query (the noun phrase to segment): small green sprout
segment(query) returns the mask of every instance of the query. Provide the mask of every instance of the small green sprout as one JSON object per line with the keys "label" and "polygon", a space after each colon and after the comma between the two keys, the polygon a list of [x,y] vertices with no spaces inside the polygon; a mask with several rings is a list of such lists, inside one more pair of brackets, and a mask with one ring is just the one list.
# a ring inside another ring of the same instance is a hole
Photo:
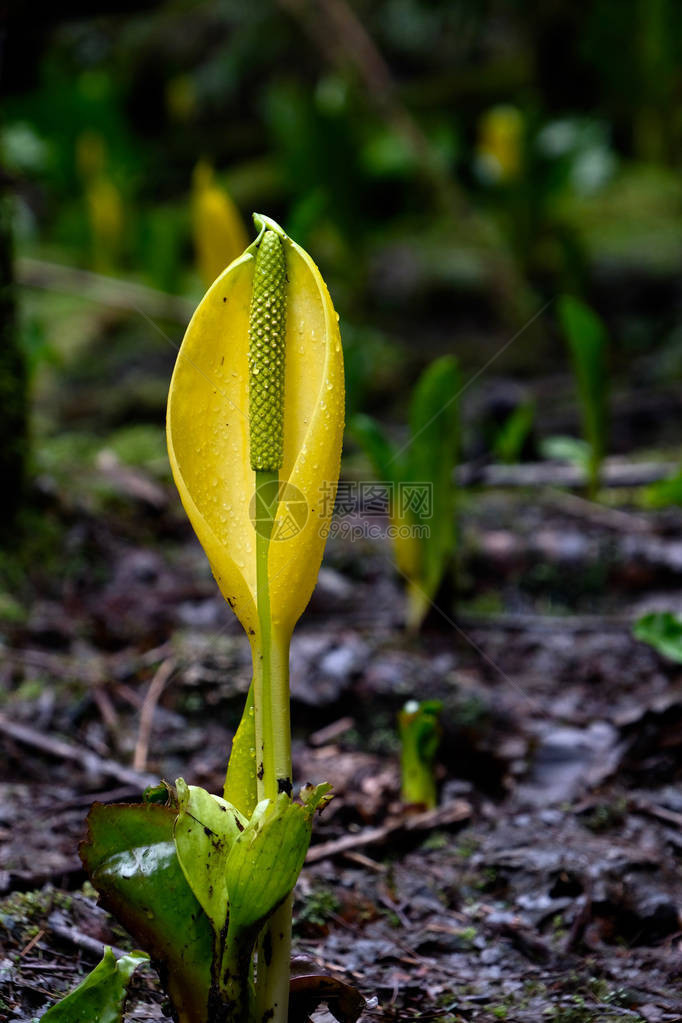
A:
{"label": "small green sprout", "polygon": [[329,888],[325,886],[317,886],[307,895],[306,899],[296,917],[296,927],[301,933],[318,934],[326,928],[328,922],[339,911],[340,903],[335,893]]}
{"label": "small green sprout", "polygon": [[682,663],[682,618],[669,612],[652,612],[641,617],[633,627],[633,634],[635,638],[650,645],[665,657],[677,663]]}
{"label": "small green sprout", "polygon": [[461,383],[457,360],[451,355],[436,360],[423,372],[414,389],[409,410],[410,439],[402,448],[392,445],[374,420],[365,415],[356,415],[351,426],[353,434],[366,451],[376,473],[392,491],[390,521],[396,566],[407,582],[407,627],[414,632],[418,630],[442,582],[456,549],[456,490],[454,477],[459,451],[459,420],[458,397]]}
{"label": "small green sprout", "polygon": [[[589,497],[595,499],[599,488],[602,464],[606,450],[608,422],[608,401],[609,379],[607,365],[608,337],[603,323],[593,310],[575,297],[565,295],[560,298],[558,305],[559,321],[569,347],[577,383],[586,453],[587,489]],[[573,450],[574,456],[578,450],[574,444]]]}
{"label": "small green sprout", "polygon": [[41,1017],[47,1023],[92,1023],[93,1019],[116,1023],[121,1021],[129,983],[138,966],[149,961],[149,957],[145,953],[135,952],[122,956],[117,960],[111,948],[105,946],[103,958],[96,968],[66,997]]}
{"label": "small green sprout", "polygon": [[535,416],[535,403],[531,401],[525,401],[516,406],[499,429],[493,441],[493,453],[498,460],[505,464],[514,464],[520,460],[522,451],[532,429]]}
{"label": "small green sprout", "polygon": [[642,503],[649,508],[659,508],[682,505],[682,468],[667,478],[655,482],[644,488],[642,495]]}
{"label": "small green sprout", "polygon": [[401,742],[401,793],[403,802],[410,804],[420,804],[429,809],[435,808],[437,804],[436,784],[434,774],[434,761],[440,742],[442,730],[439,721],[442,705],[438,700],[417,701],[410,699],[399,713],[398,719]]}

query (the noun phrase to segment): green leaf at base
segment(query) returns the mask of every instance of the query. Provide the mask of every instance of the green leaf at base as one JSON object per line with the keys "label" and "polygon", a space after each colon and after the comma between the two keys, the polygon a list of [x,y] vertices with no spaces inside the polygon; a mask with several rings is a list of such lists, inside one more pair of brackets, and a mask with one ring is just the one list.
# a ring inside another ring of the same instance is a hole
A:
{"label": "green leaf at base", "polygon": [[94,970],[71,992],[43,1015],[42,1020],[46,1023],[92,1023],[96,1020],[100,1023],[121,1023],[129,982],[135,970],[141,963],[148,962],[149,957],[144,952],[134,952],[116,959],[111,948],[106,946],[102,960]]}
{"label": "green leaf at base", "polygon": [[102,904],[113,913],[139,944],[148,950],[177,1013],[177,1023],[206,1023],[212,983],[213,933],[208,919],[188,886],[177,858],[173,836],[173,826],[178,811],[156,804],[128,805],[104,805],[95,803],[88,816],[88,835],[80,848],[81,858],[93,884],[100,894]]}
{"label": "green leaf at base", "polygon": [[217,937],[221,935],[228,914],[228,893],[226,879],[226,863],[234,842],[248,824],[248,819],[222,798],[211,794],[198,786],[187,786],[183,779],[177,779],[176,784],[180,812],[174,826],[176,852],[187,883],[211,922]]}
{"label": "green leaf at base", "polygon": [[678,663],[682,663],[682,619],[669,612],[651,612],[641,617],[635,624],[633,628],[633,634],[635,638],[651,645],[662,655]]}
{"label": "green leaf at base", "polygon": [[264,922],[293,889],[303,864],[310,840],[312,813],[305,807],[291,801],[287,793],[281,793],[273,805],[267,799],[258,804],[247,826],[234,843],[227,861],[226,872],[230,903],[228,942],[239,942],[244,934],[256,934]]}

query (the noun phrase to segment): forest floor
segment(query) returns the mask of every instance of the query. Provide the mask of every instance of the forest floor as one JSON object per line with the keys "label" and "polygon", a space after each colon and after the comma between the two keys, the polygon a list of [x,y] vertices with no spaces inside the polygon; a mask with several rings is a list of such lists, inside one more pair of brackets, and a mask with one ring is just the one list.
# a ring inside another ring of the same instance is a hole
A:
{"label": "forest floor", "polygon": [[[293,638],[292,675],[295,779],[333,782],[335,798],[319,820],[295,900],[295,953],[351,981],[369,1001],[363,1020],[530,1021],[671,1023],[682,1020],[682,674],[630,635],[633,620],[646,610],[680,610],[681,512],[631,512],[592,505],[557,490],[471,491],[463,503],[459,599],[442,593],[419,638],[407,638],[402,629],[402,592],[386,543],[332,540],[315,595]],[[28,612],[10,603],[2,608],[0,866],[0,1019],[29,1023],[100,960],[103,943],[130,949],[130,938],[98,904],[76,854],[90,802],[135,800],[149,779],[182,777],[218,792],[250,675],[248,643],[218,592],[171,487],[102,455],[93,470],[117,496],[102,515],[38,480],[43,515],[59,525],[60,563],[37,568]],[[426,815],[400,806],[396,714],[407,698],[441,698],[444,734],[439,759],[440,807]],[[164,1007],[153,970],[145,967],[133,983],[129,1020],[162,1020]]]}

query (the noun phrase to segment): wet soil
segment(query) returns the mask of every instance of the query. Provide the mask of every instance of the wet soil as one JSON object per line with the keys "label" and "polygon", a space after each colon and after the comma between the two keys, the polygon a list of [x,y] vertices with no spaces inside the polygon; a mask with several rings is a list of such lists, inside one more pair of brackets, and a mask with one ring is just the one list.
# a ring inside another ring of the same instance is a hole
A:
{"label": "wet soil", "polygon": [[[353,982],[369,1002],[363,1019],[469,1021],[682,1021],[682,673],[631,636],[631,622],[646,609],[680,609],[679,513],[630,511],[597,521],[557,491],[468,493],[462,511],[462,547],[457,588],[442,591],[420,637],[404,636],[402,592],[386,542],[332,540],[316,594],[295,635],[292,651],[292,708],[296,781],[333,781],[335,798],[320,819],[296,895],[295,952]],[[79,863],[76,849],[90,802],[136,799],[146,778],[179,776],[218,792],[250,674],[248,644],[217,591],[170,487],[138,473],[136,480],[115,478],[120,494],[103,515],[43,491],[45,513],[58,523],[64,555],[61,574],[32,572],[26,613],[3,621],[0,836],[0,1020],[30,1021],[41,1013],[99,961],[103,942],[127,950],[131,939],[100,907]],[[441,698],[444,734],[437,768],[442,812],[413,826],[416,810],[401,806],[395,715],[407,698]],[[129,1020],[161,1020],[167,1010],[150,967],[134,980]],[[97,467],[112,486],[111,464]]]}

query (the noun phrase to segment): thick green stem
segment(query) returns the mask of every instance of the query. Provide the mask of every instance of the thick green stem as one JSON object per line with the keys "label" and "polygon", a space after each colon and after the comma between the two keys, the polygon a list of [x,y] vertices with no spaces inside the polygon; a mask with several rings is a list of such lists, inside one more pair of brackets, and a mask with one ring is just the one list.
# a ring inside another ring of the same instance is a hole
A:
{"label": "thick green stem", "polygon": [[[258,797],[275,799],[281,791],[291,795],[291,751],[289,681],[289,652],[290,634],[273,627],[271,616],[268,571],[268,558],[274,520],[277,508],[278,472],[256,470],[257,527],[256,532],[257,605],[259,620],[260,644],[258,663],[254,670]],[[258,1020],[268,1020],[272,1023],[287,1023],[290,973],[292,897],[289,897],[266,924],[258,944],[258,962],[256,992],[256,1015]]]}
{"label": "thick green stem", "polygon": [[279,479],[277,471],[257,470],[255,474],[256,494],[256,588],[260,641],[255,651],[254,666],[254,696],[258,798],[274,798],[277,793],[276,778],[274,769],[272,723],[272,687],[271,683],[272,633],[268,571],[269,547],[276,510]]}
{"label": "thick green stem", "polygon": [[256,1023],[255,993],[250,965],[253,945],[245,936],[234,937],[228,932],[220,967],[220,991],[222,1003],[219,1011],[229,1023]]}
{"label": "thick green stem", "polygon": [[[256,596],[259,625],[259,643],[255,651],[254,681],[257,786],[258,798],[275,800],[282,791],[291,796],[291,748],[289,698],[289,633],[283,634],[273,627],[269,587],[269,551],[279,496],[279,471],[283,458],[284,379],[287,300],[286,295],[287,278],[284,246],[278,233],[268,229],[263,233],[256,257],[252,298],[249,316],[249,387],[250,461],[255,473],[257,519],[256,526]],[[257,1019],[271,1023],[287,1023],[289,990],[291,928],[291,901],[289,897],[265,926],[259,938],[256,983]]]}
{"label": "thick green stem", "polygon": [[275,1023],[287,1023],[290,980],[291,941],[293,892],[278,909],[265,926],[260,939],[256,991],[256,1023],[269,1020]]}
{"label": "thick green stem", "polygon": [[[291,939],[293,895],[290,895],[266,924],[259,945],[257,993],[257,1017],[258,1021],[271,1019],[276,1023],[286,1023],[288,1016],[288,1006],[290,979]],[[274,770],[278,792],[291,794],[292,782],[289,681],[289,656],[290,634],[273,628],[271,632],[270,671],[272,737]]]}
{"label": "thick green stem", "polygon": [[291,635],[288,630],[283,632],[274,626],[271,631],[270,669],[271,699],[271,728],[273,747],[273,757],[275,776],[278,793],[284,791],[291,796],[292,788],[291,739],[290,710],[289,661]]}

